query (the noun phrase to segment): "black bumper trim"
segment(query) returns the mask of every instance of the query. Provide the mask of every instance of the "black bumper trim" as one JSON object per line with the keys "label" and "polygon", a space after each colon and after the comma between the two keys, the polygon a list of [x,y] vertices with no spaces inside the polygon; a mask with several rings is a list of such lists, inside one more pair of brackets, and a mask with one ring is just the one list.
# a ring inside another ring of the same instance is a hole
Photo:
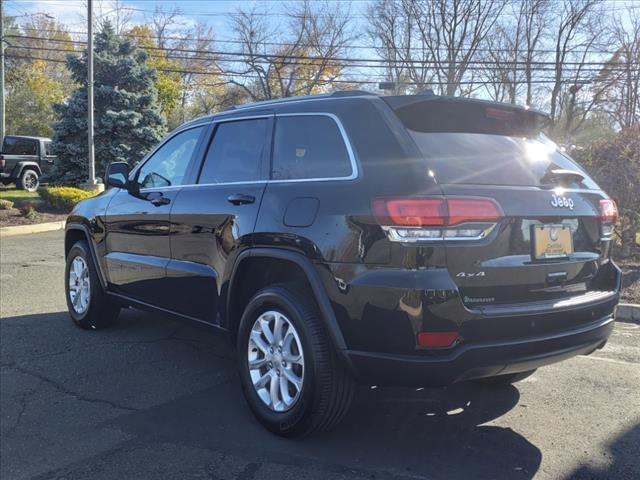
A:
{"label": "black bumper trim", "polygon": [[507,341],[478,343],[458,346],[448,355],[429,356],[423,355],[403,355],[347,350],[354,376],[362,383],[384,385],[439,386],[465,380],[530,370],[566,359],[576,355],[587,354],[603,345],[613,330],[614,322],[613,315],[606,317],[578,328],[546,335]]}

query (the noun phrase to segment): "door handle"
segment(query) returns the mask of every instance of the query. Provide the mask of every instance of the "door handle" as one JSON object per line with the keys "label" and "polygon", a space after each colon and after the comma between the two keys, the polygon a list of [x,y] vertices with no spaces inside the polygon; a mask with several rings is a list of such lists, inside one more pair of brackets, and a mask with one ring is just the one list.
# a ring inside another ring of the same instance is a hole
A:
{"label": "door handle", "polygon": [[150,203],[157,207],[160,206],[167,205],[170,203],[170,199],[163,196],[160,196],[150,199]]}
{"label": "door handle", "polygon": [[233,194],[228,197],[226,200],[234,205],[236,205],[251,204],[255,202],[255,197],[251,195],[241,194]]}

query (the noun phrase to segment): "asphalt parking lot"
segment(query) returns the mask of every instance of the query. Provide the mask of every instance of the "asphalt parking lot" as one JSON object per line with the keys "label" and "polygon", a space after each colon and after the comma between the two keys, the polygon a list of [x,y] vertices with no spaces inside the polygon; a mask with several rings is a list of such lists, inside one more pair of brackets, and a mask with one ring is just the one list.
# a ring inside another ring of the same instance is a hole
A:
{"label": "asphalt parking lot", "polygon": [[0,349],[1,365],[0,389],[1,479],[145,479],[248,479],[271,478],[289,479],[540,478],[640,478],[640,325],[619,322],[607,347],[589,357],[580,357],[542,369],[518,386],[494,389],[471,384],[436,390],[392,389],[362,387],[346,420],[334,431],[303,440],[285,440],[270,435],[256,423],[245,404],[235,374],[234,353],[225,340],[207,329],[132,310],[124,311],[116,328],[92,333],[75,328],[67,316],[63,291],[62,231],[0,239]]}

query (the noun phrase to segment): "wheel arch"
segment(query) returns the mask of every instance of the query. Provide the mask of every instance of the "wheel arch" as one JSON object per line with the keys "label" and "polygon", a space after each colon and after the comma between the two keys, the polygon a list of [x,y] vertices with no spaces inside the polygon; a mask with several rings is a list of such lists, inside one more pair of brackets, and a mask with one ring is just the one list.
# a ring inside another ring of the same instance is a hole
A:
{"label": "wheel arch", "polygon": [[33,170],[41,177],[42,173],[40,166],[37,162],[29,161],[21,161],[16,164],[13,169],[12,176],[14,179],[18,179],[22,174],[26,170]]}
{"label": "wheel arch", "polygon": [[65,240],[64,244],[65,254],[65,259],[74,244],[81,240],[85,240],[88,244],[92,260],[96,268],[101,283],[103,288],[106,288],[107,282],[101,267],[101,263],[99,262],[95,251],[95,247],[90,234],[89,228],[85,225],[73,223],[74,224],[67,224],[65,231]]}
{"label": "wheel arch", "polygon": [[[319,274],[314,265],[308,258],[297,252],[276,248],[251,248],[240,253],[235,262],[229,280],[225,304],[225,326],[234,338],[236,334],[243,307],[249,299],[256,291],[270,284],[274,274],[278,281],[305,281],[316,302],[326,326],[331,341],[338,352],[344,351],[347,347],[330,301]],[[254,268],[266,273],[256,276]],[[282,279],[284,271],[288,277]],[[247,275],[250,270],[251,274]]]}

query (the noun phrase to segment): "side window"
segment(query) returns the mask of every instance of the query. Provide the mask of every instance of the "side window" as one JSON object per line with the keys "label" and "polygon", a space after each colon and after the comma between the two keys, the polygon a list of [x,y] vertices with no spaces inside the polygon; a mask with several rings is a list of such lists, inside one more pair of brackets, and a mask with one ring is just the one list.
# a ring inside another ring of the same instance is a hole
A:
{"label": "side window", "polygon": [[275,180],[329,178],[347,177],[353,173],[349,155],[342,136],[334,120],[327,116],[301,116],[286,116],[278,117],[276,121],[273,158],[271,178]]}
{"label": "side window", "polygon": [[151,188],[181,185],[183,182],[187,167],[195,149],[200,135],[204,127],[196,127],[177,134],[156,151],[144,164],[139,171],[137,178],[141,188]]}
{"label": "side window", "polygon": [[199,180],[200,184],[210,184],[232,182],[256,181],[261,179],[261,161],[265,152],[269,122],[267,118],[232,121],[220,123],[217,127],[203,165]]}
{"label": "side window", "polygon": [[44,144],[44,155],[47,156],[53,156],[52,149],[52,142],[50,141],[45,141]]}
{"label": "side window", "polygon": [[38,140],[24,138],[10,137],[6,137],[4,143],[4,151],[3,153],[15,155],[37,155],[38,145]]}

